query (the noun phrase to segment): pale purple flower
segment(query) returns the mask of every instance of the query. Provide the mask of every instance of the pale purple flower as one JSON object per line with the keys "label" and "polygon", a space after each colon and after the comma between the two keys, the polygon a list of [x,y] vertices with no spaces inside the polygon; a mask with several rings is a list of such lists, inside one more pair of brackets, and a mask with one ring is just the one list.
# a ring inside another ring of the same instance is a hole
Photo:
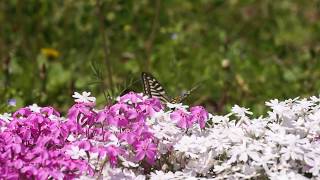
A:
{"label": "pale purple flower", "polygon": [[16,99],[9,99],[7,103],[10,107],[11,106],[15,107],[16,105]]}

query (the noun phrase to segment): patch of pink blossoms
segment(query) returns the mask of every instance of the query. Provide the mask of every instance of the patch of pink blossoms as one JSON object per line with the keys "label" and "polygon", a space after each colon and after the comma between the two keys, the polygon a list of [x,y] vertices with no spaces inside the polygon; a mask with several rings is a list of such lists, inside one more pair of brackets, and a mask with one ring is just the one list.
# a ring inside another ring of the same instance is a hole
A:
{"label": "patch of pink blossoms", "polygon": [[[111,166],[115,167],[119,166],[119,157],[127,161],[139,164],[144,162],[152,166],[160,156],[158,152],[158,141],[147,124],[147,119],[151,117],[156,113],[165,109],[158,99],[148,99],[139,94],[131,92],[119,98],[118,102],[112,106],[108,106],[101,110],[94,109],[95,103],[91,101],[77,101],[69,110],[66,118],[61,117],[59,112],[51,107],[24,107],[13,113],[13,116],[9,119],[0,119],[0,123],[1,127],[0,132],[0,179],[4,178],[9,179],[73,179],[84,175],[93,176],[102,168],[96,165],[101,163],[103,160],[107,159]],[[208,118],[208,113],[201,107],[197,106],[190,109],[190,113],[184,110],[178,109],[174,111],[170,115],[173,121],[177,122],[177,126],[184,129],[191,127],[192,124],[198,123],[202,129],[205,127],[205,122]],[[96,158],[96,163],[91,161]]]}

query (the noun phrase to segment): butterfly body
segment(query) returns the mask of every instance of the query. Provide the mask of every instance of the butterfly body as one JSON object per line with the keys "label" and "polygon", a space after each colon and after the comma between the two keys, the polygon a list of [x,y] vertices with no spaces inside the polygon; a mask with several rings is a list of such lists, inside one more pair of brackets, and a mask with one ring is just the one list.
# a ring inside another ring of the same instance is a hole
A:
{"label": "butterfly body", "polygon": [[142,71],[141,77],[143,84],[144,94],[150,97],[150,98],[153,97],[160,99],[162,102],[167,103],[174,103],[172,104],[180,103],[185,99],[189,96],[188,95],[197,87],[190,89],[192,90],[188,91],[182,95],[174,98],[171,98],[166,95],[166,92],[163,87],[157,80],[154,76],[149,73],[143,72]]}

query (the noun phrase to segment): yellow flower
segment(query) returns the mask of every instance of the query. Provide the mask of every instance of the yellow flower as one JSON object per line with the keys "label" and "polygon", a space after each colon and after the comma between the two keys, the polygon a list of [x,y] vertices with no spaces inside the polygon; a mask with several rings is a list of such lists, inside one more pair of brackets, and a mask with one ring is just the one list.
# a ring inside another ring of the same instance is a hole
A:
{"label": "yellow flower", "polygon": [[60,56],[60,52],[57,50],[53,48],[42,48],[41,50],[41,54],[42,54],[48,58],[56,58]]}

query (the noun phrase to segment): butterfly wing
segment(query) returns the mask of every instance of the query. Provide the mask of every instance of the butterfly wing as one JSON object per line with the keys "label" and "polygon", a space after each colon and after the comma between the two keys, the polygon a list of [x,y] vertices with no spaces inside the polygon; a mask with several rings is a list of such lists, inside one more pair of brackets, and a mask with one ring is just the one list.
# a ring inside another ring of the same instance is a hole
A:
{"label": "butterfly wing", "polygon": [[142,78],[144,93],[144,94],[149,96],[150,97],[155,97],[159,99],[163,102],[169,102],[168,98],[164,89],[162,86],[150,73],[142,72],[141,78]]}

